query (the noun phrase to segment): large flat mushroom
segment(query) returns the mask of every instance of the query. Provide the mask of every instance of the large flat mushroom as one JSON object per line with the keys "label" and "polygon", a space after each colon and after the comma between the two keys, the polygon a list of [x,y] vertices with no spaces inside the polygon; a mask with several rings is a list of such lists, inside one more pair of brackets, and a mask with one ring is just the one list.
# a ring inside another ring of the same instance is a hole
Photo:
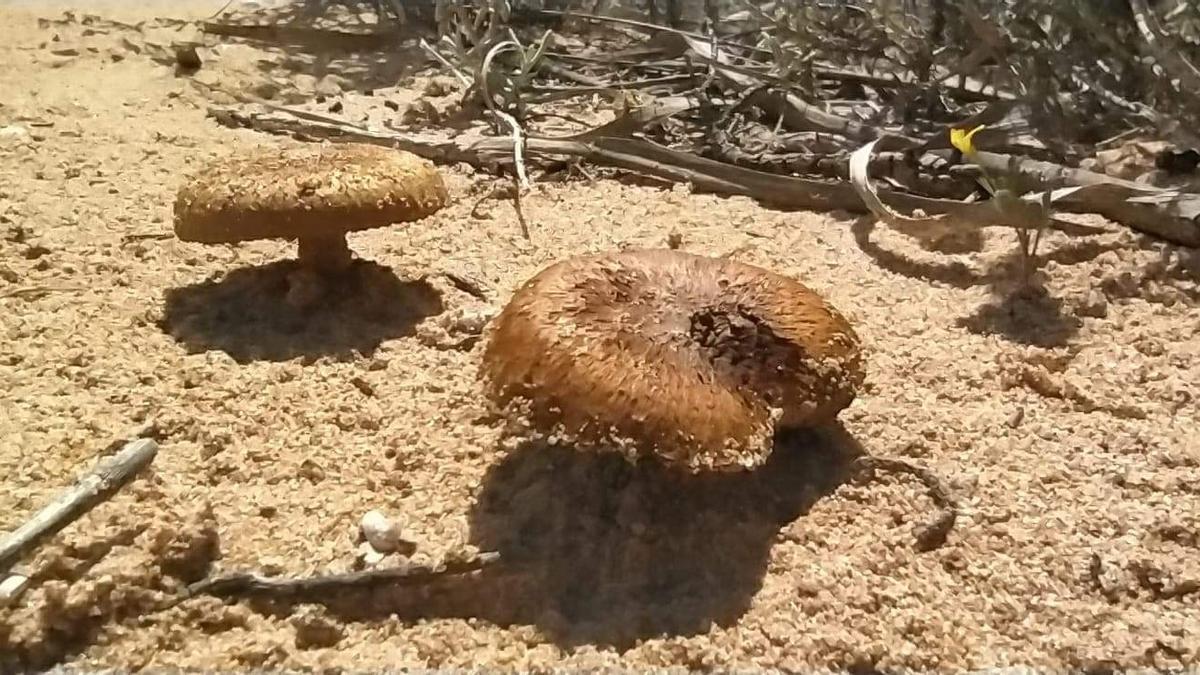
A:
{"label": "large flat mushroom", "polygon": [[234,243],[259,239],[298,239],[298,256],[302,267],[323,273],[337,273],[351,266],[352,256],[346,240],[346,233],[423,219],[444,207],[448,200],[448,191],[434,164],[408,152],[368,144],[338,143],[327,145],[284,146],[264,151],[259,149],[210,162],[188,179],[178,192],[174,207],[176,236],[181,240],[204,243]]}
{"label": "large flat mushroom", "polygon": [[622,450],[632,458],[648,455],[688,469],[732,470],[760,465],[771,451],[774,432],[782,426],[804,427],[830,421],[853,400],[864,376],[859,340],[848,321],[813,291],[793,279],[744,263],[668,250],[640,250],[575,257],[547,267],[519,289],[491,325],[481,371],[489,394],[499,407],[518,412],[533,431],[562,437],[578,445],[603,445]]}

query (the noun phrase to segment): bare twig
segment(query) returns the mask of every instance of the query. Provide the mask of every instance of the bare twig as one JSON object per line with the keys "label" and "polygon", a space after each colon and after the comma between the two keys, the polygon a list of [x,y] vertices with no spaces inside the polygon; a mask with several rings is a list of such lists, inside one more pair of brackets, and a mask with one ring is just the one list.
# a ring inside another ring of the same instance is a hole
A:
{"label": "bare twig", "polygon": [[472,86],[472,80],[460,69],[453,64],[432,46],[423,38],[418,42],[423,49],[437,60],[451,72],[459,81],[464,87],[469,88]]}
{"label": "bare twig", "polygon": [[[853,153],[850,162],[850,181],[871,213],[881,220],[898,229],[916,236],[927,234],[942,236],[961,229],[997,226],[1009,226],[1021,231],[1038,229],[1048,226],[1068,234],[1077,235],[1101,234],[1104,230],[1048,217],[1045,201],[1053,199],[1053,193],[1047,192],[1028,198],[997,199],[976,203],[958,203],[953,209],[948,206],[939,215],[915,217],[906,216],[890,208],[882,201],[872,185],[868,175],[868,167],[873,152],[879,141],[871,141]],[[1064,197],[1071,192],[1059,192],[1059,197]]]}
{"label": "bare twig", "polygon": [[380,586],[416,586],[474,573],[498,563],[500,559],[498,553],[488,552],[462,560],[451,560],[436,566],[431,566],[408,563],[392,568],[300,578],[276,578],[253,573],[237,573],[205,579],[190,585],[185,594],[174,602],[201,595],[221,597],[262,596],[280,599],[289,598],[312,598],[316,596],[341,593],[353,589],[368,589]]}
{"label": "bare twig", "polygon": [[88,289],[82,287],[61,285],[59,286],[43,286],[23,287],[12,289],[0,290],[0,299],[10,298],[35,299],[54,292],[81,292]]}
{"label": "bare twig", "polygon": [[169,233],[134,233],[123,235],[121,239],[123,243],[131,243],[140,241],[159,240],[166,240],[173,239],[176,235]]}
{"label": "bare twig", "polygon": [[558,78],[575,82],[586,87],[597,87],[604,86],[603,80],[578,73],[567,68],[553,61],[545,60],[541,65],[541,69]]}
{"label": "bare twig", "polygon": [[210,21],[215,18],[221,15],[233,2],[233,0],[227,0],[219,9],[212,14],[205,18]]}
{"label": "bare twig", "polygon": [[31,581],[27,571],[14,571],[10,574],[6,575],[0,573],[0,608],[6,607],[15,604],[29,587]]}
{"label": "bare twig", "polygon": [[42,539],[59,531],[95,506],[114,494],[152,461],[158,450],[158,444],[152,439],[142,438],[128,443],[116,454],[102,461],[93,469],[79,478],[74,485],[62,493],[25,523],[0,542],[0,573],[6,570],[38,544]]}
{"label": "bare twig", "polygon": [[1103,561],[1099,554],[1093,552],[1090,557],[1089,561],[1088,576],[1093,586],[1105,599],[1109,604],[1117,604],[1120,600],[1120,594],[1119,589],[1110,586],[1105,583],[1103,579]]}
{"label": "bare twig", "polygon": [[211,35],[240,38],[275,43],[317,43],[344,49],[364,51],[385,48],[394,44],[400,34],[396,31],[383,31],[367,33],[353,32],[322,28],[307,28],[292,26],[269,24],[260,25],[213,22],[201,22],[199,26],[204,33]]}
{"label": "bare twig", "polygon": [[443,271],[439,274],[444,277],[456,288],[482,301],[488,301],[491,291],[489,285],[481,280],[467,276],[460,272],[448,271]]}
{"label": "bare twig", "polygon": [[[765,173],[679,151],[642,139],[587,136],[585,132],[576,139],[525,137],[526,159],[570,156],[676,182],[690,183],[700,190],[748,196],[779,207],[869,212],[853,185]],[[245,112],[236,108],[212,108],[209,113],[221,123],[236,127],[248,126],[266,132],[326,139],[374,143],[406,150],[440,162],[463,162],[489,169],[513,154],[511,138],[455,139],[379,130],[275,106],[264,106],[265,110]],[[1071,183],[1099,182],[1056,190],[1054,206],[1066,212],[1098,213],[1141,232],[1183,245],[1200,246],[1200,195],[1138,185],[1134,187],[1092,172],[1071,173],[1063,169],[1063,176]],[[978,215],[975,205],[882,189],[878,195],[886,205],[911,211],[919,209],[928,214]],[[1054,220],[1052,227],[1084,234],[1098,233],[1104,229]],[[1040,200],[1041,194],[1033,193],[1026,197]]]}
{"label": "bare twig", "polygon": [[853,467],[862,472],[884,471],[909,474],[925,485],[933,502],[940,512],[932,521],[918,530],[916,537],[916,548],[921,551],[933,550],[944,544],[949,533],[955,524],[958,514],[958,504],[948,487],[932,472],[928,469],[897,458],[889,458],[866,455],[856,459]]}
{"label": "bare twig", "polygon": [[1200,95],[1200,70],[1184,58],[1178,50],[1162,44],[1160,37],[1162,28],[1153,10],[1148,5],[1146,0],[1129,0],[1138,28],[1144,40],[1149,47],[1155,59],[1169,72],[1175,77],[1179,78],[1185,89],[1192,95]]}
{"label": "bare twig", "polygon": [[489,86],[492,59],[500,52],[506,49],[520,49],[514,41],[504,41],[494,46],[486,55],[481,66],[482,76],[477,79],[486,106],[493,116],[508,126],[512,138],[515,173],[514,208],[524,237],[528,240],[531,236],[525,219],[521,203],[522,192],[527,189],[529,185],[524,158],[524,140],[520,125],[512,115],[498,109],[495,105]]}
{"label": "bare twig", "polygon": [[501,111],[494,111],[495,115],[509,127],[513,144],[513,157],[518,183],[518,190],[528,189],[529,185],[524,158],[524,148],[525,144],[519,123],[510,115]]}
{"label": "bare twig", "polygon": [[1141,587],[1149,591],[1155,600],[1165,600],[1182,598],[1192,594],[1200,593],[1200,580],[1192,579],[1187,579],[1168,585],[1167,575],[1148,561],[1142,560],[1131,563],[1131,568]]}
{"label": "bare twig", "polygon": [[[612,16],[601,16],[593,14],[574,12],[570,12],[569,16],[575,19],[598,23],[627,26],[648,34],[669,33],[691,37],[704,40],[708,37],[703,34],[685,31],[675,28],[659,24]],[[526,9],[521,12],[531,16],[551,17],[556,18],[568,16],[567,12],[557,10],[535,9]],[[770,55],[768,51],[754,48],[734,41],[720,40],[721,44],[747,51]]]}

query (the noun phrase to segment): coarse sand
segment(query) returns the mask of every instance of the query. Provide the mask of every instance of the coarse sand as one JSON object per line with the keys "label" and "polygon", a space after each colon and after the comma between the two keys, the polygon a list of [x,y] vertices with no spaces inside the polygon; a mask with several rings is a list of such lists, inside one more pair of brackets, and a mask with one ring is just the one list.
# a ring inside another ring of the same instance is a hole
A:
{"label": "coarse sand", "polygon": [[[0,529],[14,529],[93,462],[97,451],[142,422],[156,421],[161,449],[151,470],[47,543],[23,563],[33,587],[0,614],[0,673],[27,667],[372,669],[416,667],[563,668],[910,668],[945,671],[1012,665],[1045,668],[1198,666],[1200,648],[1200,254],[1125,232],[1075,240],[1046,236],[1043,294],[1013,294],[1015,236],[990,229],[974,249],[937,252],[895,231],[843,214],[788,212],[645,181],[582,176],[537,181],[522,201],[531,236],[525,240],[510,200],[487,195],[508,182],[458,166],[443,166],[453,203],[426,221],[348,235],[351,249],[368,261],[363,277],[313,316],[297,316],[282,299],[295,244],[276,240],[213,247],[171,238],[173,195],[191,170],[233,149],[301,141],[220,126],[204,113],[212,98],[192,78],[157,60],[137,29],[107,21],[206,16],[222,3],[126,2],[64,15],[58,5],[0,2]],[[787,435],[765,466],[749,473],[688,476],[654,466],[526,443],[506,443],[476,384],[482,342],[445,340],[441,317],[498,307],[526,278],[569,254],[665,245],[677,236],[682,250],[750,262],[802,280],[850,318],[866,349],[867,381],[837,430]],[[248,570],[297,576],[357,568],[359,518],[373,508],[399,520],[412,562],[434,562],[467,550],[498,551],[511,566],[430,589],[297,605],[197,598],[154,612],[166,595],[207,574]],[[924,554],[913,549],[913,532],[934,509],[922,485],[902,475],[866,482],[848,476],[845,457],[858,450],[911,459],[944,477],[964,506],[946,545]],[[288,62],[254,44],[229,42],[221,58],[194,75],[228,89],[262,87],[258,58],[296,73],[279,96],[334,84],[353,91],[353,75],[323,77],[339,58]],[[403,112],[432,82],[432,70],[409,72],[389,94]],[[479,300],[445,280],[476,279],[489,293]]]}

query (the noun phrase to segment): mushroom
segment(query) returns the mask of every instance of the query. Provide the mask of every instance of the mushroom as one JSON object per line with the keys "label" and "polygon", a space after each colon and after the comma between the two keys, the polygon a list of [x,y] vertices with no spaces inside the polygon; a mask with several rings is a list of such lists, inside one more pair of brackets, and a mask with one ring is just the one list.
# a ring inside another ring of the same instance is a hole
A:
{"label": "mushroom", "polygon": [[345,238],[348,232],[419,220],[437,211],[447,203],[448,191],[434,164],[409,152],[362,143],[340,143],[331,145],[280,147],[264,152],[259,150],[209,163],[180,188],[174,206],[176,235],[180,240],[204,243],[232,243],[260,239],[297,239],[301,267],[323,273],[346,271],[353,259]]}
{"label": "mushroom", "polygon": [[518,412],[529,430],[584,446],[614,447],[633,459],[647,455],[690,470],[735,470],[760,465],[770,453],[776,428],[813,426],[830,421],[853,400],[864,376],[859,340],[847,320],[813,291],[793,279],[747,264],[662,248],[579,256],[549,266],[524,284],[492,322],[480,373],[493,403],[506,412]]}

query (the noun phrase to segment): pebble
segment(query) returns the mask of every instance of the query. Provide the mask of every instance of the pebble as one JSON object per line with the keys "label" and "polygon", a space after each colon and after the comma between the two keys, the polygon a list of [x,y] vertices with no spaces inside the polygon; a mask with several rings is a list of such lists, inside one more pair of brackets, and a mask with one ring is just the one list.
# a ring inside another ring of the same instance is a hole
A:
{"label": "pebble", "polygon": [[319,95],[330,97],[340,96],[345,88],[345,82],[339,77],[332,75],[326,75],[319,80],[315,85],[315,92]]}
{"label": "pebble", "polygon": [[8,126],[0,127],[0,142],[7,143],[14,143],[25,142],[31,140],[30,132],[21,125],[10,125]]}
{"label": "pebble", "polygon": [[0,581],[0,607],[6,607],[14,604],[24,592],[30,584],[30,578],[22,574],[13,574]]}
{"label": "pebble", "polygon": [[374,550],[385,554],[397,550],[402,543],[400,526],[390,519],[380,511],[374,509],[364,514],[361,521],[361,530],[364,537]]}
{"label": "pebble", "polygon": [[1078,304],[1076,311],[1080,316],[1095,318],[1105,318],[1108,314],[1108,301],[1106,296],[1100,291],[1093,289],[1083,301]]}
{"label": "pebble", "polygon": [[345,628],[329,617],[326,611],[312,606],[305,606],[296,610],[289,618],[289,622],[295,630],[295,646],[300,649],[317,649],[333,647],[345,637]]}

